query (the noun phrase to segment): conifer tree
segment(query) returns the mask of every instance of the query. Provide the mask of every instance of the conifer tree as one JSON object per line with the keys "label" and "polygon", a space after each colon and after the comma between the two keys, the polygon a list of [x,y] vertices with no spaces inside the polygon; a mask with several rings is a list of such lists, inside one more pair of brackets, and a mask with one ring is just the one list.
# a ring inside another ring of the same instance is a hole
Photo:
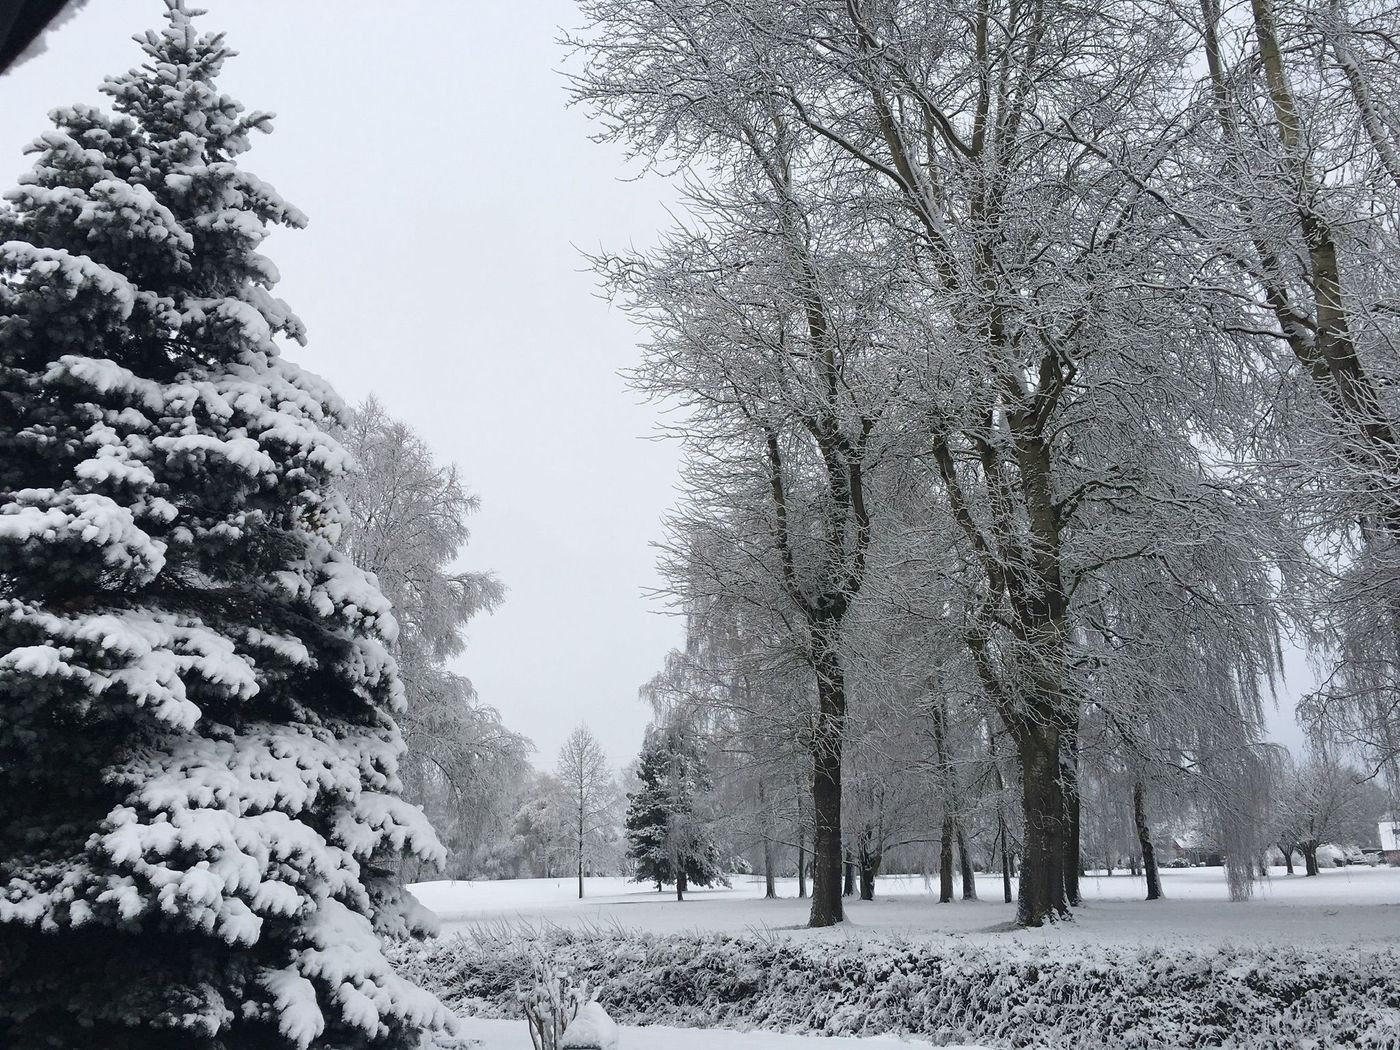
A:
{"label": "conifer tree", "polygon": [[653,727],[648,733],[638,764],[639,791],[630,793],[627,817],[628,855],[636,863],[636,880],[676,885],[679,900],[689,885],[707,886],[725,882],[722,852],[713,835],[706,797],[714,790],[706,758],[694,737],[681,726]]}
{"label": "conifer tree", "polygon": [[667,847],[668,815],[665,792],[666,768],[669,758],[661,735],[651,731],[638,758],[637,770],[638,790],[628,793],[628,807],[625,821],[628,858],[634,862],[634,880],[640,882],[654,882],[658,890],[675,881]]}
{"label": "conifer tree", "polygon": [[330,432],[344,409],[327,385],[280,354],[277,339],[305,340],[301,322],[271,291],[278,272],[258,250],[270,226],[302,227],[305,217],[237,163],[254,131],[269,131],[269,114],[246,112],[215,85],[229,51],[221,35],[198,33],[182,0],[168,0],[168,27],[138,37],[144,64],[103,84],[112,110],[79,104],[53,112],[54,127],[33,143],[34,167],[0,209],[0,813],[0,1045],[123,1048],[417,1047],[451,1042],[452,1017],[435,998],[394,975],[379,939],[423,930],[429,917],[393,877],[400,854],[440,860],[442,849],[420,813],[397,797],[402,691],[388,647],[397,632],[388,602],[336,546],[345,506],[334,490],[348,459]]}

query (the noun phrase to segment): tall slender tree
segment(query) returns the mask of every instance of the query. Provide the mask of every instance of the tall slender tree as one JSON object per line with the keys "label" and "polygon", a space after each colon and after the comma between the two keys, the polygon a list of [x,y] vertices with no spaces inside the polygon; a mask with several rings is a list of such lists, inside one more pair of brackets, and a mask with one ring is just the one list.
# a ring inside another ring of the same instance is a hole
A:
{"label": "tall slender tree", "polygon": [[585,872],[601,865],[616,834],[618,821],[618,790],[602,748],[586,725],[580,724],[570,735],[559,752],[555,774],[560,787],[562,800],[561,813],[576,870],[578,896],[581,900],[585,894]]}

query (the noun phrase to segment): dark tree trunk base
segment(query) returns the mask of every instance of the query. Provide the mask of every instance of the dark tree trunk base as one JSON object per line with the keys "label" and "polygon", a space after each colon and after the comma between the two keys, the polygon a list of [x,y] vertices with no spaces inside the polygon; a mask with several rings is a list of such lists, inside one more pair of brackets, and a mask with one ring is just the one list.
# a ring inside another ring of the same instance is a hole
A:
{"label": "dark tree trunk base", "polygon": [[964,831],[961,821],[956,821],[955,826],[955,837],[958,853],[960,871],[962,900],[974,900],[978,899],[972,858],[968,848]]}
{"label": "dark tree trunk base", "polygon": [[765,899],[777,899],[774,849],[772,840],[765,836],[764,843],[765,887]]}
{"label": "dark tree trunk base", "polygon": [[1062,862],[1066,902],[1072,907],[1082,903],[1079,881],[1083,868],[1080,852],[1080,832],[1081,806],[1078,779],[1078,719],[1076,715],[1073,724],[1060,735],[1061,749],[1061,780],[1065,809],[1065,818],[1062,830],[1064,855]]}
{"label": "dark tree trunk base", "polygon": [[1134,819],[1142,856],[1142,862],[1147,881],[1147,901],[1160,899],[1162,895],[1159,872],[1149,827],[1146,818],[1144,800],[1144,787],[1140,780],[1134,784],[1133,799]]}
{"label": "dark tree trunk base", "polygon": [[1005,817],[999,801],[997,814],[998,824],[998,833],[1000,841],[1000,848],[1004,901],[1009,904],[1013,901],[1011,861]]}
{"label": "dark tree trunk base", "polygon": [[1047,922],[1070,918],[1070,913],[1065,891],[1064,862],[1066,851],[1064,841],[1065,806],[1059,773],[1058,732],[1051,726],[1035,724],[1025,727],[1017,742],[1021,760],[1025,833],[1018,897],[1017,924],[1035,928]]}
{"label": "dark tree trunk base", "polygon": [[859,873],[859,891],[860,899],[864,901],[873,901],[875,894],[875,885],[882,859],[878,854],[863,854],[861,861]]}
{"label": "dark tree trunk base", "polygon": [[945,809],[940,838],[940,890],[939,903],[950,903],[954,897],[953,880],[953,832],[954,822],[951,813]]}
{"label": "dark tree trunk base", "polygon": [[829,926],[843,921],[842,886],[842,775],[841,762],[846,710],[843,671],[832,632],[839,631],[839,624],[825,623],[813,630],[818,701],[818,717],[812,743],[813,769],[813,884],[809,926],[816,928]]}

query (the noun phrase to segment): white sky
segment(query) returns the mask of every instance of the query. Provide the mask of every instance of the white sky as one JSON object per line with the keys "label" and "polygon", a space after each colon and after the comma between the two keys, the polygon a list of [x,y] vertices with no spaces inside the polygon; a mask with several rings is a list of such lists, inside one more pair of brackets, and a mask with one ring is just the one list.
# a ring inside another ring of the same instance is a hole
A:
{"label": "white sky", "polygon": [[[243,162],[311,217],[306,231],[275,233],[266,249],[284,277],[278,291],[308,324],[309,344],[297,358],[355,401],[372,391],[423,434],[441,458],[454,460],[482,501],[464,563],[496,571],[510,590],[500,611],[473,622],[461,668],[511,727],[534,738],[546,768],[571,728],[586,719],[617,765],[636,754],[648,713],[636,692],[680,638],[680,624],[642,596],[657,581],[650,543],[673,496],[675,449],[651,439],[655,419],[617,375],[636,360],[636,335],[622,314],[594,297],[594,282],[574,248],[650,243],[665,220],[666,184],[627,182],[619,151],[592,143],[584,113],[566,110],[555,27],[578,21],[570,0],[371,2],[367,0],[200,0],[208,29],[223,29],[239,55],[226,64],[222,86],[246,106],[276,112],[275,133],[259,137]],[[92,100],[103,77],[137,64],[140,54],[130,35],[161,24],[161,0],[100,0],[49,37],[47,50],[0,80],[0,187],[29,167],[19,151],[48,125],[45,113],[56,105]]]}
{"label": "white sky", "polygon": [[[510,726],[537,742],[537,763],[548,769],[569,730],[586,720],[618,766],[636,754],[648,713],[636,692],[680,638],[680,624],[642,596],[658,582],[649,545],[674,494],[675,449],[650,439],[657,415],[628,391],[617,373],[636,361],[635,334],[622,314],[597,299],[576,247],[647,245],[666,222],[670,188],[659,180],[628,181],[619,151],[592,143],[584,113],[566,110],[556,27],[578,21],[571,0],[399,0],[202,0],[207,28],[225,30],[239,55],[226,65],[222,86],[245,105],[277,113],[275,134],[260,137],[244,163],[311,216],[308,230],[274,235],[267,250],[283,274],[279,291],[310,328],[309,347],[297,357],[354,401],[372,391],[423,434],[441,458],[455,461],[484,504],[463,563],[496,571],[510,589],[504,607],[471,625],[469,648],[459,665]],[[160,0],[100,0],[48,38],[48,50],[0,80],[0,187],[28,167],[19,151],[42,130],[53,105],[98,100],[96,85],[139,60],[130,34],[162,23]],[[1288,701],[1271,726],[1275,736],[1295,746],[1299,739]],[[1309,679],[1300,654],[1289,654],[1298,685]]]}

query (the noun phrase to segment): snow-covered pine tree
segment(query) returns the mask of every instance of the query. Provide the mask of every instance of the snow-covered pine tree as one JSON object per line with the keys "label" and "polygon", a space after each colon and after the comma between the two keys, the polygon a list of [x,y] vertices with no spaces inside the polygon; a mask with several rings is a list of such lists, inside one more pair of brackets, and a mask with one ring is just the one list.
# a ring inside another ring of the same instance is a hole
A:
{"label": "snow-covered pine tree", "polygon": [[649,730],[638,763],[639,790],[630,794],[626,822],[629,856],[636,864],[635,879],[676,885],[679,900],[689,885],[707,886],[726,882],[721,849],[715,839],[707,803],[713,786],[704,753],[692,734],[683,725],[656,726]]}
{"label": "snow-covered pine tree", "polygon": [[654,882],[658,891],[674,881],[667,844],[669,817],[665,785],[669,757],[662,737],[655,730],[649,731],[637,761],[637,790],[628,793],[628,805],[625,821],[628,857],[634,864],[634,880],[638,882]]}
{"label": "snow-covered pine tree", "polygon": [[139,38],[145,64],[104,84],[113,112],[86,105],[60,109],[32,149],[37,161],[0,213],[0,1045],[7,1047],[414,1047],[450,1043],[454,1021],[438,1000],[395,975],[381,952],[380,937],[422,930],[428,917],[391,875],[402,852],[437,859],[442,849],[419,812],[398,798],[400,684],[386,647],[397,629],[381,592],[335,547],[344,507],[334,488],[348,458],[328,431],[342,409],[331,389],[280,355],[275,339],[304,340],[301,322],[269,291],[278,274],[258,250],[270,226],[303,226],[303,216],[235,162],[269,115],[245,112],[214,85],[228,50],[221,36],[197,33],[181,0],[168,0],[168,27]]}

